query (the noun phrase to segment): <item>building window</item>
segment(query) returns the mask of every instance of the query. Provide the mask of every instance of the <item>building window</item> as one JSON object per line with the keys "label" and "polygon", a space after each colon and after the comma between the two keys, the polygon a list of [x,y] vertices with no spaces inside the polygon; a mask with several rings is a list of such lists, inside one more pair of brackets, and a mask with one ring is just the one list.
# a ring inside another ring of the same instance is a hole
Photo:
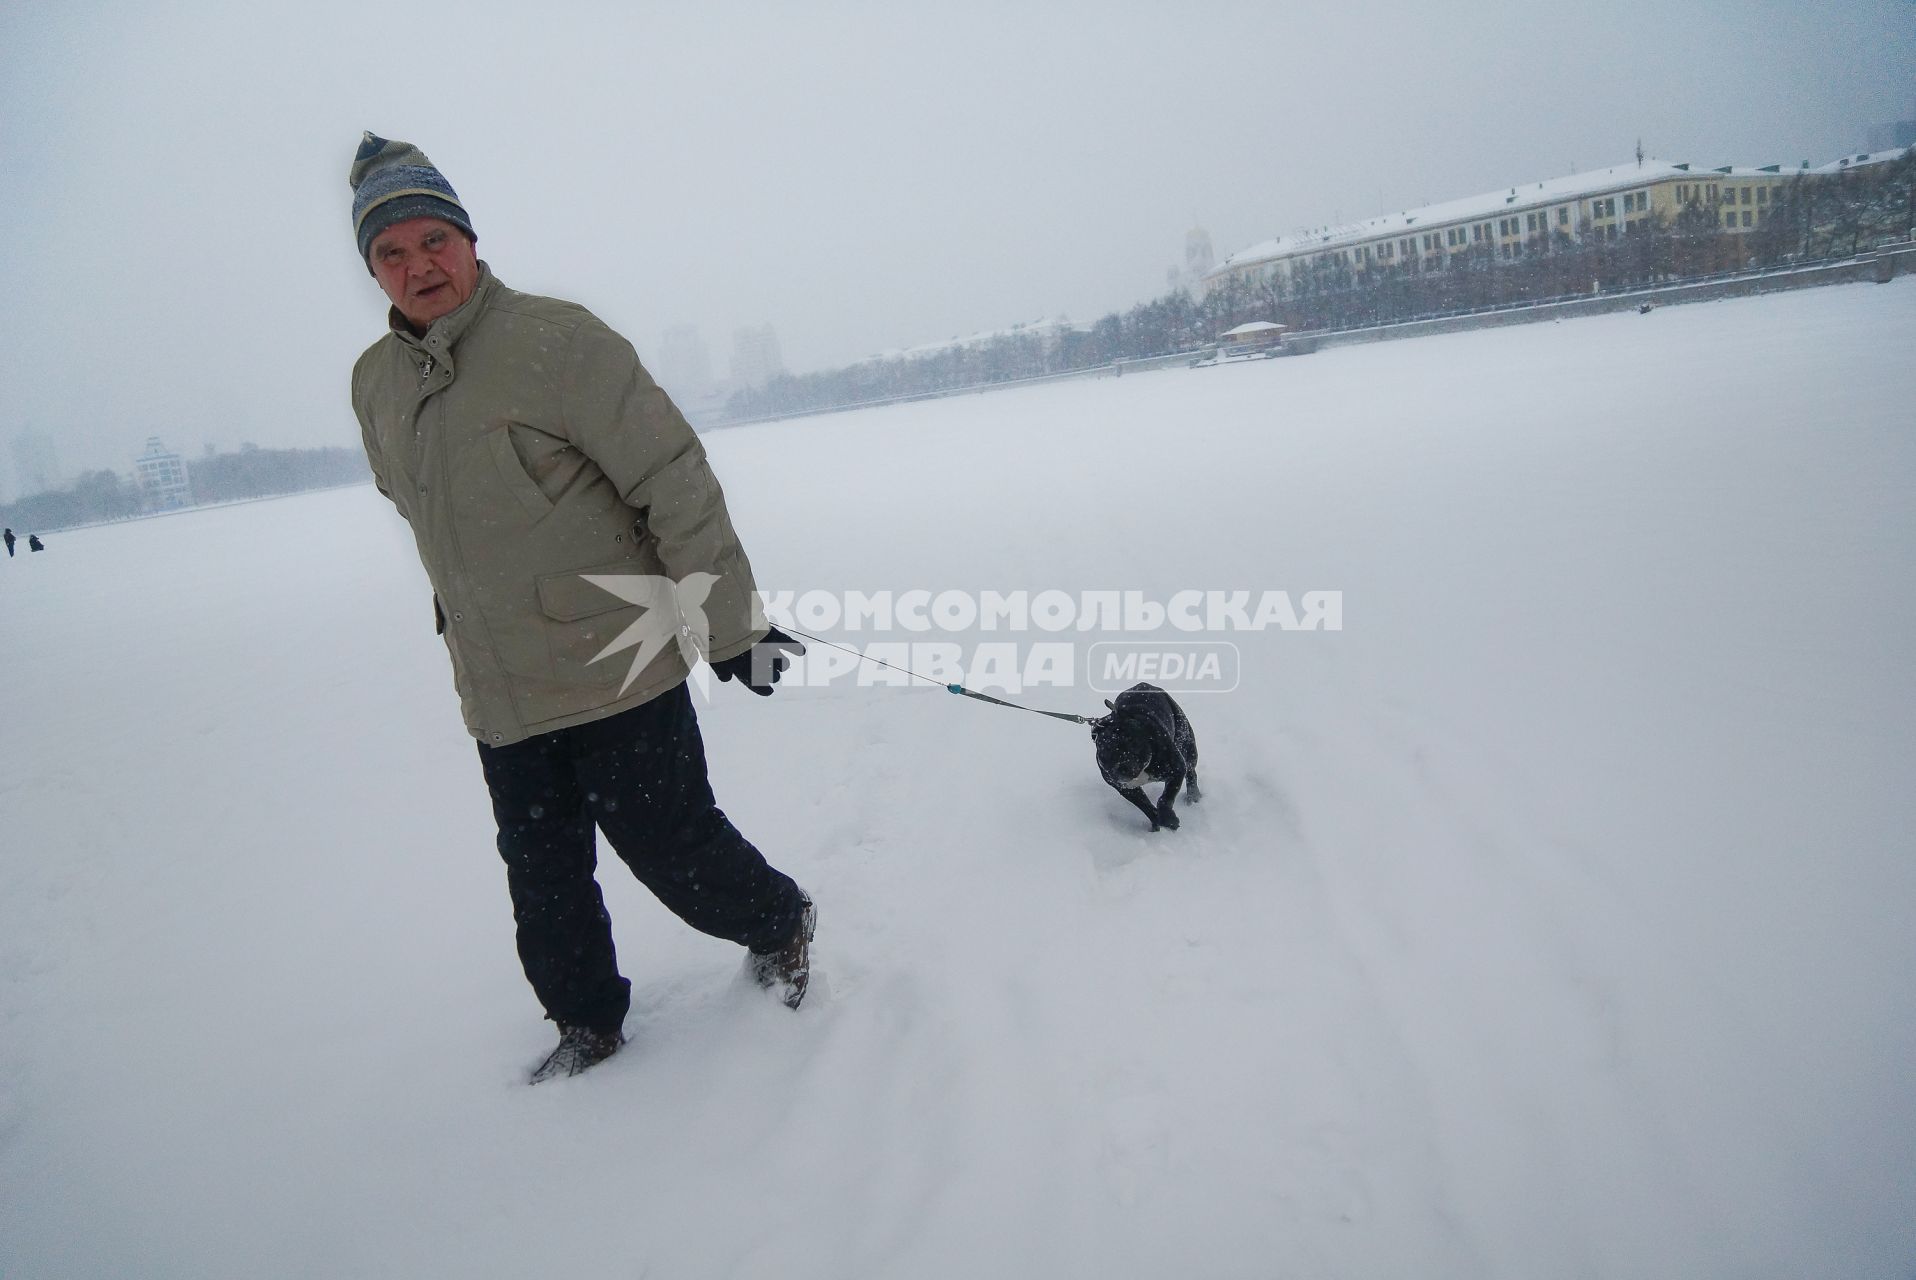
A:
{"label": "building window", "polygon": [[1752,226],[1752,212],[1746,209],[1741,212],[1741,225],[1746,228]]}
{"label": "building window", "polygon": [[1732,227],[1736,225],[1736,215],[1734,211],[1726,211],[1723,216],[1723,222],[1726,227]]}
{"label": "building window", "polygon": [[1756,189],[1756,200],[1759,205],[1767,204],[1769,195],[1769,188],[1765,187],[1760,187]]}
{"label": "building window", "polygon": [[1483,228],[1481,224],[1474,224],[1471,229],[1473,242],[1481,241],[1482,237]]}
{"label": "building window", "polygon": [[1569,222],[1569,211],[1567,206],[1558,208],[1558,222],[1560,226],[1567,226]]}

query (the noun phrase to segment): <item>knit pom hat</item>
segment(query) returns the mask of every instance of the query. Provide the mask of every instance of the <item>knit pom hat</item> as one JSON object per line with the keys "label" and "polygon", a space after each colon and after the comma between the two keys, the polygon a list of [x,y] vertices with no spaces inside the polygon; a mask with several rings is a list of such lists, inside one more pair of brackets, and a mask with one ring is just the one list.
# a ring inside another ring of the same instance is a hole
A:
{"label": "knit pom hat", "polygon": [[367,259],[373,240],[386,229],[405,220],[422,217],[438,218],[455,225],[476,242],[476,237],[467,214],[451,184],[418,148],[406,142],[388,140],[365,132],[350,171],[349,181],[354,193],[352,210],[356,240],[362,259]]}

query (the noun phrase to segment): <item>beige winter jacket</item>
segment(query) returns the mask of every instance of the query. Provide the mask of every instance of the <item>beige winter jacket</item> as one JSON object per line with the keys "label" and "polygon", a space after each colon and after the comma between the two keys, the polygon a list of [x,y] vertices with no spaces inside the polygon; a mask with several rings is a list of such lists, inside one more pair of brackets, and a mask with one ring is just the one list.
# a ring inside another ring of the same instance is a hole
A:
{"label": "beige winter jacket", "polygon": [[508,290],[482,264],[479,283],[469,301],[415,337],[394,312],[391,331],[366,351],[354,366],[352,400],[376,483],[409,522],[434,590],[467,727],[483,744],[498,745],[627,710],[679,685],[689,674],[676,643],[664,643],[622,693],[636,649],[591,661],[645,611],[580,575],[716,575],[702,601],[715,662],[742,653],[765,634],[753,577],[700,442],[623,338],[578,305]]}

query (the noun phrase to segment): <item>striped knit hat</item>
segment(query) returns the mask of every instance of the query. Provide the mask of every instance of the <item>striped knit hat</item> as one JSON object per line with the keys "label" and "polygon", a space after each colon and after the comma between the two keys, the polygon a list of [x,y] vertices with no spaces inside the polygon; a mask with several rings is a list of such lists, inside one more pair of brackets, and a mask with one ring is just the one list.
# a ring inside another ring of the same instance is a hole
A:
{"label": "striped knit hat", "polygon": [[362,259],[367,259],[373,240],[386,229],[405,220],[422,217],[439,218],[456,226],[475,242],[477,238],[467,214],[451,184],[420,150],[408,143],[388,140],[366,131],[363,136],[348,177],[354,193],[352,213],[357,244]]}

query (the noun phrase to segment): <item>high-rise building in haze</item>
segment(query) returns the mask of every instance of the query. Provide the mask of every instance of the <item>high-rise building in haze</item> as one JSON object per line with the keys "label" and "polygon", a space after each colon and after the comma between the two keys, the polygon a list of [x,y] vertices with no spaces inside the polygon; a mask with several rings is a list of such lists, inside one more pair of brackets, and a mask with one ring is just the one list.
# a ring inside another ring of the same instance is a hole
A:
{"label": "high-rise building in haze", "polygon": [[679,325],[664,330],[655,378],[676,401],[694,401],[702,399],[711,392],[713,379],[709,351],[695,326]]}
{"label": "high-rise building in haze", "polygon": [[769,323],[761,326],[741,328],[735,332],[732,365],[733,381],[743,387],[760,388],[773,377],[785,372],[775,328]]}
{"label": "high-rise building in haze", "polygon": [[148,511],[176,510],[192,504],[184,461],[179,453],[167,449],[158,436],[148,438],[146,452],[136,460],[135,467],[144,507]]}
{"label": "high-rise building in haze", "polygon": [[52,439],[46,434],[30,429],[18,432],[11,444],[17,483],[17,494],[22,497],[47,491],[53,488],[59,476],[57,457]]}
{"label": "high-rise building in haze", "polygon": [[1215,265],[1215,259],[1211,238],[1205,229],[1197,227],[1187,232],[1184,259],[1184,267],[1187,275],[1192,281],[1201,280]]}
{"label": "high-rise building in haze", "polygon": [[1182,264],[1168,268],[1166,274],[1168,287],[1174,290],[1182,288],[1201,293],[1204,279],[1216,264],[1211,238],[1206,230],[1200,227],[1194,227],[1186,233]]}

